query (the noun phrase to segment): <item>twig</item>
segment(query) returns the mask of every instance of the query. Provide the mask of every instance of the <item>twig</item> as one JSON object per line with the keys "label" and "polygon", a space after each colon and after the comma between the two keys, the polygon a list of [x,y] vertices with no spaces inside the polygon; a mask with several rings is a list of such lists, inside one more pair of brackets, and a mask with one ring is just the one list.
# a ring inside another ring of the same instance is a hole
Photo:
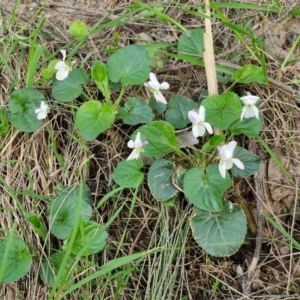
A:
{"label": "twig", "polygon": [[[279,88],[287,92],[296,98],[298,95],[298,97],[300,96],[300,92],[285,84],[268,77],[267,79],[268,81],[269,82]],[[218,65],[230,68],[236,70],[240,70],[242,67],[238,65],[235,65],[235,64],[220,60],[218,60],[216,61],[217,65]]]}

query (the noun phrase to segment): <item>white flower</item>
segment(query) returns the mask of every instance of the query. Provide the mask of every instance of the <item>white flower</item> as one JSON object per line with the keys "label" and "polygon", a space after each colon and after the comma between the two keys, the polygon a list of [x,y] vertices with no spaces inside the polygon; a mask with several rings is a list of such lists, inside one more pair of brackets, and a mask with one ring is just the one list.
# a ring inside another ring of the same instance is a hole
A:
{"label": "white flower", "polygon": [[49,106],[43,101],[41,101],[40,108],[36,109],[35,108],[35,112],[37,115],[37,119],[40,120],[44,119],[46,118],[49,111]]}
{"label": "white flower", "polygon": [[247,118],[256,117],[258,120],[259,118],[259,111],[255,104],[260,98],[256,96],[251,95],[251,93],[247,92],[247,95],[243,97],[240,98],[244,104],[241,115],[241,122],[244,117]]}
{"label": "white flower", "polygon": [[232,168],[233,164],[235,164],[238,168],[243,170],[244,169],[244,165],[239,159],[233,158],[233,153],[237,143],[236,141],[232,141],[227,144],[228,145],[218,146],[219,154],[221,158],[219,164],[219,170],[222,177],[225,178],[226,174],[226,170],[228,170]]}
{"label": "white flower", "polygon": [[204,106],[200,106],[199,111],[199,113],[198,113],[194,110],[188,112],[188,117],[189,119],[192,123],[192,132],[195,138],[199,137],[204,135],[206,130],[207,130],[209,134],[213,134],[213,130],[210,124],[206,122],[205,121],[205,108]]}
{"label": "white flower", "polygon": [[56,77],[57,80],[61,81],[68,77],[69,72],[71,71],[71,67],[66,64],[65,62],[66,56],[66,50],[62,50],[59,52],[61,52],[63,56],[63,60],[56,63],[56,64],[54,68],[57,70]]}
{"label": "white flower", "polygon": [[146,140],[142,141],[140,137],[140,132],[138,132],[136,137],[135,141],[131,140],[128,142],[128,147],[134,149],[130,155],[127,159],[127,160],[138,159],[138,158],[140,154],[143,150],[143,147],[148,144],[148,141]]}
{"label": "white flower", "polygon": [[169,89],[169,84],[166,82],[164,82],[160,84],[157,79],[155,74],[151,72],[149,76],[150,77],[150,81],[145,83],[144,84],[145,87],[150,89],[153,93],[155,98],[157,101],[162,103],[167,104],[167,102],[165,98],[160,91],[161,90]]}

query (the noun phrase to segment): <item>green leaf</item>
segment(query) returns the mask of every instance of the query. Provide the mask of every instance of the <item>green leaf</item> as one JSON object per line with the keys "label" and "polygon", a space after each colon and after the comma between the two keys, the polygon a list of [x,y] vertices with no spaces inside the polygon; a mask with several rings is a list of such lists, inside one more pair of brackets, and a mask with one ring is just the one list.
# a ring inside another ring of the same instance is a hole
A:
{"label": "green leaf", "polygon": [[236,135],[244,134],[249,137],[256,137],[259,133],[261,131],[262,125],[262,119],[259,115],[259,119],[258,121],[255,117],[249,118],[243,118],[243,121],[239,120],[233,123],[228,129],[229,133]]}
{"label": "green leaf", "polygon": [[[51,255],[50,260],[47,260],[43,262],[40,269],[39,274],[41,278],[44,283],[51,287],[54,285],[56,278],[64,258],[65,254],[61,251],[60,251]],[[70,268],[72,264],[72,258],[70,258],[67,263],[65,270],[64,270],[61,278],[63,278],[68,275],[69,277],[69,281],[71,281],[73,277],[73,271],[72,274],[68,274]]]}
{"label": "green leaf", "polygon": [[173,180],[172,181],[175,186],[182,190],[183,190],[183,186],[184,178],[187,172],[186,170],[181,167],[179,167],[175,169],[174,172]]}
{"label": "green leaf", "polygon": [[107,66],[108,76],[111,81],[116,82],[120,81],[124,85],[135,85],[140,84],[146,81],[149,76],[151,69],[151,60],[146,49],[144,47],[137,45],[129,45],[119,50],[110,56],[107,62]]}
{"label": "green leaf", "polygon": [[144,178],[144,174],[140,171],[143,165],[142,161],[139,159],[135,159],[137,160],[126,160],[122,161],[119,163],[114,171],[113,176],[114,181],[118,184],[123,187],[130,188],[136,188],[142,183]]}
{"label": "green leaf", "polygon": [[180,54],[200,56],[201,58],[204,48],[204,39],[203,35],[206,31],[203,29],[192,29],[194,30],[189,30],[185,32],[180,36],[178,44],[177,51]]}
{"label": "green leaf", "polygon": [[107,70],[106,67],[101,61],[95,60],[92,65],[91,76],[94,80],[97,86],[100,90],[106,99],[110,99],[110,93],[109,82],[107,74]]}
{"label": "green leaf", "polygon": [[213,126],[223,130],[227,129],[232,123],[240,118],[241,112],[241,102],[239,97],[235,94],[231,92],[227,92],[221,96],[217,95],[211,96],[202,101],[201,104],[205,107],[206,121],[210,123]]}
{"label": "green leaf", "polygon": [[34,213],[31,213],[29,212],[25,214],[25,217],[26,221],[30,223],[36,233],[38,233],[42,239],[46,240],[47,238],[47,233],[46,229],[40,220],[38,216]]}
{"label": "green leaf", "polygon": [[148,173],[148,184],[151,192],[154,197],[158,200],[163,201],[167,201],[175,195],[178,191],[175,187],[172,182],[172,178],[174,170],[174,162],[167,160],[163,159],[154,162],[151,166]]}
{"label": "green leaf", "polygon": [[201,149],[201,151],[206,152],[208,152],[214,149],[219,145],[225,140],[225,136],[224,135],[220,136],[221,135],[215,135],[217,136],[210,137],[208,141],[205,143]]}
{"label": "green leaf", "polygon": [[[24,241],[17,236],[12,236],[12,240],[6,239],[0,243],[0,265],[6,264],[4,274],[2,280],[3,283],[11,283],[17,281],[28,273],[31,267],[32,259],[24,242]],[[4,257],[6,251],[8,251],[7,255]],[[9,249],[6,248],[9,246]],[[5,257],[5,261],[3,260]]]}
{"label": "green leaf", "polygon": [[153,121],[139,128],[135,133],[140,132],[144,140],[148,140],[148,144],[145,146],[143,154],[147,156],[155,156],[166,153],[167,151],[174,150],[174,151],[178,150],[179,144],[176,138],[174,129],[169,123],[162,121]]}
{"label": "green leaf", "polygon": [[70,71],[67,78],[61,81],[57,80],[54,76],[53,81],[53,85],[52,94],[55,100],[62,102],[67,102],[75,99],[82,94],[83,91],[80,85],[88,83],[89,79],[89,74],[84,71],[80,69],[72,69],[74,70]]}
{"label": "green leaf", "polygon": [[241,68],[241,69],[236,71],[233,75],[231,79],[232,82],[237,82],[245,84],[248,84],[256,82],[256,83],[265,84],[267,83],[266,77],[261,67],[260,67],[253,65],[246,65]]}
{"label": "green leaf", "polygon": [[51,79],[53,75],[58,71],[56,69],[55,71],[55,66],[59,61],[60,60],[56,59],[51,61],[50,62],[47,67],[47,68],[42,69],[41,73],[42,77],[47,79]]}
{"label": "green leaf", "polygon": [[75,122],[76,126],[87,141],[90,141],[96,138],[99,134],[103,132],[110,127],[113,123],[115,118],[115,114],[111,107],[105,103],[101,104],[99,101],[91,100],[84,103],[78,110],[76,114]]}
{"label": "green leaf", "polygon": [[210,255],[218,257],[229,256],[233,254],[237,251],[244,241],[247,229],[247,223],[245,215],[240,206],[227,201],[223,201],[223,210],[217,213],[212,213],[196,208],[195,213],[191,220],[191,227],[193,232],[193,236],[200,247],[201,247]]}
{"label": "green leaf", "polygon": [[169,103],[168,103],[166,112],[165,117],[166,121],[170,123],[173,127],[177,129],[181,129],[186,127],[186,125],[190,123],[190,121],[188,117],[188,112],[191,110],[195,109],[199,105],[191,99],[188,98],[180,95],[175,94],[173,95],[172,95]]}
{"label": "green leaf", "polygon": [[131,97],[125,102],[124,107],[120,108],[119,112],[124,123],[130,125],[137,125],[137,124],[150,122],[152,120],[153,114],[151,109],[147,103],[141,99],[136,97]]}
{"label": "green leaf", "polygon": [[[72,247],[72,251],[75,255],[80,253],[85,256],[96,253],[103,249],[106,244],[106,239],[107,241],[108,234],[98,223],[91,221],[83,222],[83,226],[82,230],[78,230]],[[80,251],[84,248],[83,252]]]}
{"label": "green leaf", "polygon": [[5,107],[0,109],[0,137],[6,135],[9,129],[9,123],[7,119],[7,109]]}
{"label": "green leaf", "polygon": [[149,107],[150,106],[152,110],[155,115],[159,115],[163,113],[165,110],[167,106],[167,105],[156,100],[155,97],[152,96],[150,99],[149,103]]}
{"label": "green leaf", "polygon": [[193,168],[187,172],[184,178],[184,191],[186,196],[191,203],[200,208],[204,210],[212,212],[216,212],[222,210],[223,205],[222,196],[225,190],[231,186],[231,181],[230,176],[226,176],[224,179],[220,174],[218,166],[212,165],[208,165],[205,170],[197,168]]}
{"label": "green leaf", "polygon": [[64,187],[59,195],[50,203],[46,213],[49,220],[50,228],[51,233],[55,235],[58,239],[67,239],[69,236],[75,224],[76,217],[79,204],[79,200],[81,203],[81,215],[82,219],[87,221],[91,218],[92,212],[92,208],[90,204],[91,200],[91,191],[87,185],[83,185],[83,188],[79,185],[77,186]]}
{"label": "green leaf", "polygon": [[9,109],[11,113],[11,122],[14,127],[23,132],[32,132],[36,130],[36,129],[40,127],[43,121],[37,119],[37,114],[35,113],[35,109],[39,108],[42,101],[47,102],[43,94],[37,90],[32,88],[22,88],[12,93],[9,102]]}
{"label": "green leaf", "polygon": [[260,158],[254,154],[238,146],[237,146],[234,151],[233,157],[241,160],[241,161],[244,165],[244,170],[237,168],[234,164],[231,170],[232,171],[232,175],[236,177],[240,177],[244,178],[252,175],[256,173],[260,168]]}
{"label": "green leaf", "polygon": [[74,21],[71,25],[69,29],[70,34],[78,38],[80,38],[84,36],[88,33],[87,27],[85,23],[81,21]]}

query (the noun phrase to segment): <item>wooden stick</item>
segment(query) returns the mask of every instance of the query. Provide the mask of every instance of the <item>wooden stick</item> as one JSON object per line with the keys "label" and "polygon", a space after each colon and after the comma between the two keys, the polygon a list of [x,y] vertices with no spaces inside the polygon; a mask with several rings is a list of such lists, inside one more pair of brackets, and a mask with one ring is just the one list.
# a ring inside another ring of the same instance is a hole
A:
{"label": "wooden stick", "polygon": [[[218,95],[218,89],[216,73],[216,67],[215,62],[213,42],[212,35],[212,31],[210,15],[210,9],[209,0],[205,0],[207,18],[205,18],[205,27],[206,31],[204,34],[204,45],[205,49],[203,52],[203,58],[205,67],[206,77],[207,75],[208,92],[209,96],[216,95]],[[223,135],[223,134],[222,130],[218,129],[219,128],[214,128],[214,135]]]}

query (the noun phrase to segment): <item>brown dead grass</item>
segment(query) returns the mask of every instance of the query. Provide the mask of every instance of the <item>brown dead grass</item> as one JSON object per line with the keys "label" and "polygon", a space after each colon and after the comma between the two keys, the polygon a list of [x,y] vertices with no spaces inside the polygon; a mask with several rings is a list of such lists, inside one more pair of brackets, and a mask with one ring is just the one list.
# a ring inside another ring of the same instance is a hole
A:
{"label": "brown dead grass", "polygon": [[[93,191],[95,203],[113,187],[111,175],[117,163],[128,155],[126,143],[133,128],[118,124],[92,142],[88,143],[86,151],[66,133],[77,135],[71,114],[61,106],[53,105],[48,119],[38,131],[30,135],[20,133],[12,128],[2,143],[0,173],[6,181],[1,184],[1,212],[0,225],[4,236],[16,221],[17,233],[36,249],[44,258],[48,257],[43,243],[24,219],[23,213],[13,198],[10,189],[14,192],[27,211],[33,211],[33,205],[37,206],[41,218],[45,220],[46,200],[37,195],[53,196],[57,186],[74,184],[79,181],[79,174],[83,172],[89,185]],[[294,178],[295,183],[291,184],[277,167],[270,163],[268,155],[259,145],[255,145],[258,154],[266,164],[266,170],[262,177],[264,212],[274,217],[299,241],[299,216],[294,215],[299,209],[298,205],[300,126],[299,113],[299,105],[296,99],[284,91],[270,85],[266,87],[256,85],[251,87],[251,92],[261,97],[262,101],[260,106],[264,119],[263,138],[276,153]],[[253,255],[255,240],[249,236],[248,244],[244,245],[236,254],[229,258],[211,258],[197,247],[189,234],[186,241],[186,249],[177,275],[187,299],[248,299],[244,294],[236,270],[240,264],[245,272]],[[184,199],[180,199],[176,209],[167,209],[164,213],[170,218],[167,224],[162,225],[159,212],[163,208],[151,197],[146,185],[140,190],[139,199],[132,218],[128,221],[129,203],[121,214],[110,228],[107,250],[97,258],[100,264],[114,258],[124,226],[128,225],[128,231],[121,251],[121,255],[149,249],[152,240],[166,225],[172,233],[181,223],[180,218],[171,217],[179,210],[187,214],[186,223],[189,216]],[[287,242],[279,233],[265,224],[264,231],[265,241],[262,248],[260,258],[252,284],[253,290],[250,299],[297,299],[300,292],[299,271],[299,253],[294,249],[282,246],[281,242]],[[67,32],[68,27],[74,20],[82,19],[90,26],[113,9],[120,8],[114,15],[122,15],[124,6],[132,3],[124,1],[89,1],[78,1],[74,4],[70,0],[58,2],[48,1],[40,14],[29,26],[33,29],[41,16],[46,15],[45,33],[50,34],[51,40],[41,40],[42,44],[52,51],[59,49],[71,39]],[[77,56],[79,62],[89,52],[94,51],[93,59],[101,57],[99,51],[109,45],[116,30],[120,33],[122,45],[137,40],[136,34],[146,32],[156,39],[177,41],[180,32],[167,24],[157,23],[138,23],[133,21],[119,28],[108,29],[91,38]],[[203,70],[192,66],[187,67],[174,60],[168,59],[163,70],[158,70],[162,79],[170,82],[172,88],[169,93],[178,93],[198,100],[207,86]],[[48,291],[37,277],[40,261],[36,256],[29,276],[13,284],[1,285],[0,296],[4,299],[45,299]],[[147,272],[155,272],[156,257],[149,257],[133,274],[127,290],[119,299],[143,299],[152,300],[149,290],[155,281]],[[224,52],[228,51],[227,61],[240,65],[244,63],[243,53],[229,52],[237,42],[230,30],[219,23],[214,23],[215,43]],[[234,201],[241,195],[256,218],[255,186],[251,180],[241,183],[242,190],[232,191],[230,199]],[[288,69],[281,73],[279,63],[273,58],[269,57],[268,66],[268,76],[281,82],[286,82],[296,78],[296,73]],[[203,21],[182,12],[173,7],[166,11],[170,17],[190,28],[203,26]],[[1,69],[0,107],[7,107],[9,88],[12,82],[7,70]],[[32,1],[22,1],[18,13],[23,24],[33,15],[40,5]],[[94,217],[99,223],[105,223],[115,208],[113,200],[97,211]],[[18,53],[12,53],[7,63],[16,71],[15,75],[22,86],[22,78],[26,73],[26,62],[17,72]],[[243,18],[255,19],[256,30],[261,30],[261,26],[266,17],[264,13],[255,11],[247,11]],[[62,155],[65,166],[61,165],[50,145],[50,139],[46,128],[50,128],[55,138],[57,152]],[[289,187],[290,193],[278,199],[271,192],[281,186],[285,190]],[[14,3],[2,0],[1,5],[8,17]],[[223,290],[221,282],[217,292],[212,292],[211,288],[216,279],[229,286]],[[232,21],[240,22],[240,17],[235,16],[231,10],[224,11]],[[92,287],[92,292],[87,290],[90,294],[101,295],[103,289],[99,286]],[[270,16],[270,22],[281,21],[280,15]],[[111,289],[107,292],[107,299],[113,299],[115,290]],[[24,192],[33,189],[37,197],[27,196]],[[241,96],[248,87],[241,86],[237,91]],[[295,1],[282,1],[288,9]],[[133,196],[128,192],[122,195],[125,201]],[[219,84],[220,93],[229,87]],[[69,299],[80,299],[79,295],[75,293]],[[177,296],[170,294],[167,299],[178,299]],[[249,140],[240,140],[247,148]],[[268,5],[270,1],[258,1],[263,5]],[[187,1],[191,4],[198,4],[199,1]],[[241,43],[239,50],[244,51],[244,45]]]}

